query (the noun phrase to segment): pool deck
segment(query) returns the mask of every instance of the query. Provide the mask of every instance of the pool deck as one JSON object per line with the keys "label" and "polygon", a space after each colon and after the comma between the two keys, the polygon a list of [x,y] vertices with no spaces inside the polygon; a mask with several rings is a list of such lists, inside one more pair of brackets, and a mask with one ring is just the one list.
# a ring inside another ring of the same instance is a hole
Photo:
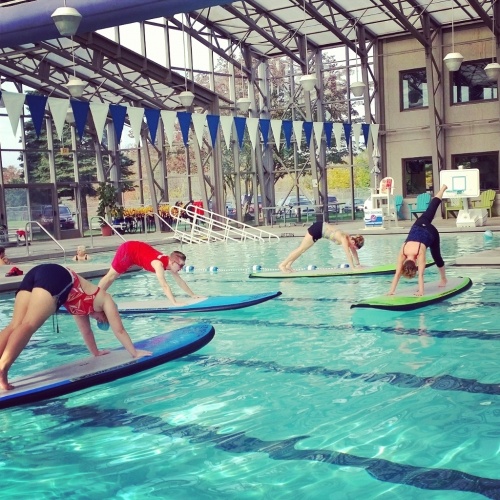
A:
{"label": "pool deck", "polygon": [[[117,236],[113,235],[109,237],[94,236],[92,248],[90,237],[63,240],[59,241],[66,252],[66,260],[61,249],[52,241],[34,242],[29,248],[29,255],[25,246],[11,247],[6,248],[6,254],[13,264],[23,270],[24,274],[33,267],[41,262],[60,258],[59,263],[69,265],[84,277],[89,278],[95,278],[103,276],[108,270],[109,266],[102,264],[94,264],[91,260],[87,262],[75,262],[71,260],[75,254],[77,245],[86,245],[88,254],[114,251],[123,241]],[[408,220],[399,221],[396,228],[392,222],[389,228],[365,228],[362,220],[338,222],[339,228],[347,232],[370,235],[407,234],[413,222]],[[500,247],[460,257],[451,265],[482,268],[500,268]],[[442,234],[451,233],[455,234],[475,232],[480,233],[490,230],[493,234],[500,233],[500,217],[487,218],[486,224],[480,227],[460,228],[456,227],[456,219],[435,219],[434,224]],[[144,241],[167,252],[182,248],[168,233],[158,233],[123,235],[126,240],[139,240]],[[301,224],[262,226],[260,227],[283,238],[291,237],[302,238],[313,221],[310,221]],[[5,274],[11,269],[10,265],[0,266],[0,292],[11,292],[16,290],[23,276],[6,277]],[[131,273],[139,269],[131,269]]]}

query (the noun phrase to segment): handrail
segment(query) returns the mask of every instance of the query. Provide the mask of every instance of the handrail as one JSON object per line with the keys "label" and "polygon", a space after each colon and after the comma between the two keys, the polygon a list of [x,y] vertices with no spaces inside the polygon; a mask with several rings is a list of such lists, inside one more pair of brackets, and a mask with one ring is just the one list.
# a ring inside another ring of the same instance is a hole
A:
{"label": "handrail", "polygon": [[112,229],[113,232],[118,236],[125,242],[126,240],[109,222],[102,217],[100,216],[92,216],[90,219],[90,226],[91,248],[94,248],[93,241],[93,235],[92,222],[95,218],[101,222],[103,222]]}
{"label": "handrail", "polygon": [[[229,240],[237,242],[241,242],[250,239],[257,241],[262,241],[273,238],[280,239],[277,235],[269,232],[229,218],[203,208],[203,215],[198,212],[198,207],[188,206],[187,208],[176,206],[170,207],[170,214],[176,222],[174,230],[174,234],[183,242],[208,243],[212,241],[225,241]],[[190,227],[190,231],[181,231],[178,227],[182,223]],[[188,218],[182,218],[183,213],[187,214]]]}
{"label": "handrail", "polygon": [[[63,250],[64,263],[66,263],[66,252],[63,246],[37,221],[33,220],[30,220],[26,223],[25,228],[25,234],[27,253],[28,257],[30,255],[29,248],[28,234],[32,224],[36,224],[61,248],[62,252]],[[33,238],[32,241],[34,241]]]}

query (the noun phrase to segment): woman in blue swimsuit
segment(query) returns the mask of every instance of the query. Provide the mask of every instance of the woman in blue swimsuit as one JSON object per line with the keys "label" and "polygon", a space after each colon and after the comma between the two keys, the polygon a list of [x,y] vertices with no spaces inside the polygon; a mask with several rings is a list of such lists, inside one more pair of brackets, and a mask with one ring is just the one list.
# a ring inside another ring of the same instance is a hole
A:
{"label": "woman in blue swimsuit", "polygon": [[426,265],[426,251],[429,247],[433,259],[439,270],[441,279],[439,285],[440,287],[444,287],[447,281],[445,271],[445,264],[442,258],[440,250],[440,238],[438,230],[432,224],[433,219],[442,200],[443,194],[446,190],[447,186],[443,185],[437,194],[431,201],[427,209],[416,221],[410,229],[408,236],[399,253],[396,272],[388,295],[394,294],[398,283],[401,276],[411,279],[418,273],[419,288],[415,295],[421,297],[424,293],[424,273]]}

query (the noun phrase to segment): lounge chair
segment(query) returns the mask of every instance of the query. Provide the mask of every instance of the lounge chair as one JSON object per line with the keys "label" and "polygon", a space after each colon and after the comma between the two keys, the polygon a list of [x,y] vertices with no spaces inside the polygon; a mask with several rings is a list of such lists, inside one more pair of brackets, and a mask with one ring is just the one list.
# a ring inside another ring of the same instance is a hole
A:
{"label": "lounge chair", "polygon": [[403,200],[404,200],[402,195],[396,195],[395,200],[395,207],[397,215],[398,220],[404,220],[404,217],[402,211],[403,204]]}
{"label": "lounge chair", "polygon": [[426,192],[427,193],[422,193],[418,195],[416,199],[416,203],[408,204],[410,209],[410,221],[413,215],[418,219],[418,214],[422,214],[427,208],[430,202],[431,198],[430,193]]}
{"label": "lounge chair", "polygon": [[457,198],[459,199],[452,199],[448,201],[446,201],[444,205],[445,211],[445,219],[449,218],[448,217],[448,212],[458,212],[463,209],[463,202],[462,198]]}
{"label": "lounge chair", "polygon": [[480,193],[480,200],[472,200],[472,204],[474,209],[486,209],[489,216],[492,217],[492,208],[495,200],[496,194],[495,190],[491,189]]}

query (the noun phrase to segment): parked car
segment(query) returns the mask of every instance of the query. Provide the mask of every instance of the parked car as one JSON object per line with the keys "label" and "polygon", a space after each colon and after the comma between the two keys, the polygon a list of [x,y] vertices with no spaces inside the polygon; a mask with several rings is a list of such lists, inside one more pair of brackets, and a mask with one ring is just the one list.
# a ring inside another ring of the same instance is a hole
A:
{"label": "parked car", "polygon": [[300,208],[301,214],[311,214],[315,212],[315,208],[311,201],[307,197],[303,196],[295,197],[297,196],[290,196],[285,199],[281,199],[278,203],[279,208],[278,213],[281,214],[285,212],[287,216],[297,217]]}
{"label": "parked car", "polygon": [[[364,211],[364,208],[365,202],[363,199],[359,198],[355,198],[354,201],[355,210],[356,212],[360,212]],[[342,210],[345,213],[351,213],[352,211],[352,203],[350,199],[344,206]]]}
{"label": "parked car", "polygon": [[328,195],[327,197],[328,211],[330,213],[338,213],[339,211],[339,207],[337,197],[332,195]]}
{"label": "parked car", "polygon": [[[65,205],[58,205],[60,229],[62,230],[75,229],[75,222],[72,215],[71,210]],[[40,224],[51,233],[54,229],[54,209],[51,205],[43,206],[40,220]]]}

